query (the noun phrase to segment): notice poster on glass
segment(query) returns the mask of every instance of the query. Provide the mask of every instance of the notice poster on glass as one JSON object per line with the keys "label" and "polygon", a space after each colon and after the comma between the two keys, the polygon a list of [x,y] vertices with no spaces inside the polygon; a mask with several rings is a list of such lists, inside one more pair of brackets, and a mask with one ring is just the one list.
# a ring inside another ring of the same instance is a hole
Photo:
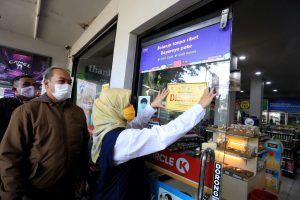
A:
{"label": "notice poster on glass", "polygon": [[192,200],[195,198],[193,198],[187,194],[184,193],[177,189],[155,179],[150,179],[151,183],[151,199],[164,200]]}
{"label": "notice poster on glass", "polygon": [[101,87],[101,92],[106,91],[108,90],[110,86],[109,87],[109,83],[105,83],[107,84],[103,84]]}
{"label": "notice poster on glass", "polygon": [[77,93],[76,104],[83,109],[84,112],[86,116],[88,128],[89,132],[91,133],[93,129],[92,120],[92,116],[91,118],[92,113],[92,109],[93,103],[97,93],[97,86],[95,83],[89,82],[85,80],[77,79]]}
{"label": "notice poster on glass", "polygon": [[9,85],[13,79],[17,76],[25,75],[31,75],[36,81],[40,83],[43,78],[43,72],[50,66],[51,62],[51,57],[43,56],[11,48],[0,46],[0,83],[4,84]]}
{"label": "notice poster on glass", "polygon": [[225,29],[220,29],[218,24],[214,24],[210,26],[189,32],[167,40],[157,43],[143,47],[141,52],[140,73],[182,67],[184,66],[226,60],[230,59],[230,52],[231,20],[229,20],[227,25]]}
{"label": "notice poster on glass", "polygon": [[138,114],[143,110],[144,110],[147,105],[150,105],[150,96],[139,96],[138,101]]}
{"label": "notice poster on glass", "polygon": [[203,94],[206,87],[207,87],[207,83],[179,83],[177,84],[168,84],[168,87],[169,93],[166,99],[166,106],[167,110],[182,112],[186,111],[194,105],[198,103]]}

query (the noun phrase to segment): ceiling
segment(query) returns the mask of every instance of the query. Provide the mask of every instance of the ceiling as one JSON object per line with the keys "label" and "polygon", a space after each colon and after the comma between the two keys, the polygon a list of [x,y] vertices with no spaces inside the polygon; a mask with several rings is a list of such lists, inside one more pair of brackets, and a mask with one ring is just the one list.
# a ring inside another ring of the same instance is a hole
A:
{"label": "ceiling", "polygon": [[[261,71],[263,80],[272,82],[272,85],[265,85],[264,95],[266,98],[279,97],[300,97],[300,67],[299,63],[300,53],[300,1],[293,0],[289,1],[283,0],[241,0],[233,5],[234,20],[232,36],[232,51],[238,56],[245,55],[247,59],[238,61],[238,66],[241,70],[242,78],[241,86],[245,93],[238,96],[249,96],[250,84],[250,79],[257,76],[254,75],[255,71]],[[273,92],[272,89],[278,89],[277,93]]]}
{"label": "ceiling", "polygon": [[[72,46],[88,26],[98,15],[109,2],[111,0],[41,0],[41,4],[37,32],[37,38],[38,38],[48,43],[59,46]],[[34,37],[34,26],[36,17],[37,0],[0,0],[0,30],[4,30],[30,37]]]}

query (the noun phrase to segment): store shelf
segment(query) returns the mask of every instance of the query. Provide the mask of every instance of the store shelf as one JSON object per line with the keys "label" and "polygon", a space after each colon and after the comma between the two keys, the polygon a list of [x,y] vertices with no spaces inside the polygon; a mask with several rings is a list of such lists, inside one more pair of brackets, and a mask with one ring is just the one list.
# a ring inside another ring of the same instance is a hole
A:
{"label": "store shelf", "polygon": [[264,142],[270,139],[269,137],[268,139],[264,139],[259,141],[260,142]]}
{"label": "store shelf", "polygon": [[263,141],[271,139],[269,138],[271,137],[267,134],[265,135],[259,136],[259,141]]}
{"label": "store shelf", "polygon": [[294,172],[289,170],[283,169],[281,170],[284,172],[290,173],[294,174]]}
{"label": "store shelf", "polygon": [[268,150],[264,150],[266,149],[260,151],[256,154],[258,155],[268,152]]}
{"label": "store shelf", "polygon": [[294,160],[293,158],[286,157],[282,157],[283,159]]}
{"label": "store shelf", "polygon": [[294,136],[294,133],[287,133],[275,131],[265,131],[265,132],[273,134],[280,134],[287,135]]}
{"label": "store shelf", "polygon": [[215,132],[226,133],[226,131],[224,130],[222,130],[214,128],[207,128],[206,131],[209,131],[214,133]]}
{"label": "store shelf", "polygon": [[210,132],[211,132],[223,133],[229,136],[234,136],[248,139],[251,138],[258,138],[258,136],[249,136],[240,134],[235,132],[222,130],[210,128],[205,129]]}
{"label": "store shelf", "polygon": [[226,132],[226,135],[239,137],[248,139],[251,138],[258,138],[258,136],[247,136],[243,135],[233,132]]}
{"label": "store shelf", "polygon": [[238,174],[228,170],[224,169],[223,173],[227,175],[237,179],[240,180],[248,182],[250,179],[251,181],[251,177],[252,178],[255,176],[248,177],[244,177]]}
{"label": "store shelf", "polygon": [[249,160],[255,158],[255,156],[253,157],[246,157],[237,153],[236,153],[226,150],[225,151],[221,149],[217,149],[217,151],[225,154],[225,156],[228,155],[238,158],[240,158],[244,160]]}
{"label": "store shelf", "polygon": [[280,140],[282,142],[292,142],[294,141],[288,140],[277,139]]}

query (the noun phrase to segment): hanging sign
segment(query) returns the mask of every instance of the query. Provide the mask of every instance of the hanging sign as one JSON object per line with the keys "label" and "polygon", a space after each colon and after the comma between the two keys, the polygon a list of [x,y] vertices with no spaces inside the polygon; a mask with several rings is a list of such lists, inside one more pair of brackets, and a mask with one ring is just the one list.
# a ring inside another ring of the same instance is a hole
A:
{"label": "hanging sign", "polygon": [[248,100],[244,100],[240,102],[240,108],[243,109],[249,109],[250,107],[250,101]]}

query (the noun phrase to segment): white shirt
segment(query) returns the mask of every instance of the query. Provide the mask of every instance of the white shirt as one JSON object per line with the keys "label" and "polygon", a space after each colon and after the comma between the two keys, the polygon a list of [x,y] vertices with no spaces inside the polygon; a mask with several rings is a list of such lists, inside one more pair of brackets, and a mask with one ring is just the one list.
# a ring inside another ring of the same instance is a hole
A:
{"label": "white shirt", "polygon": [[196,104],[191,108],[187,111],[183,113],[175,119],[169,122],[168,124],[160,126],[153,126],[151,129],[142,127],[147,127],[148,123],[153,115],[156,111],[156,109],[154,109],[149,105],[132,121],[128,125],[126,129],[120,133],[115,144],[114,149],[114,160],[116,165],[121,164],[131,159],[147,155],[164,149],[187,133],[189,131],[202,120],[205,114],[205,111],[200,104]]}

